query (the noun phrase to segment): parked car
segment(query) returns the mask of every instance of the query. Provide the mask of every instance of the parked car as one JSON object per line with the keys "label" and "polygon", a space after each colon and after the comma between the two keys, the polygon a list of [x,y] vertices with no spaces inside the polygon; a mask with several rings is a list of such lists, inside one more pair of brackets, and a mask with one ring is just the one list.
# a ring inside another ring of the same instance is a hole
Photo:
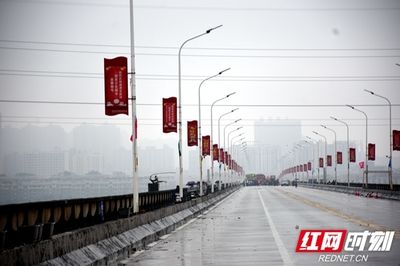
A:
{"label": "parked car", "polygon": [[289,186],[290,184],[291,183],[287,180],[285,180],[281,182],[280,185],[283,186]]}

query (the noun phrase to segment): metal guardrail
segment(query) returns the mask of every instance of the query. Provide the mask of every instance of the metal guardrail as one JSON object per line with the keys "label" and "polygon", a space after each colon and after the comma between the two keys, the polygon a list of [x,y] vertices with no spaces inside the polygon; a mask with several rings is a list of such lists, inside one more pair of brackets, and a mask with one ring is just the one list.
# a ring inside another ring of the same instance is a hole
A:
{"label": "metal guardrail", "polygon": [[[65,200],[48,201],[5,205],[0,206],[0,251],[6,248],[10,248],[24,244],[29,244],[50,238],[52,235],[121,218],[125,218],[132,215],[132,194],[123,195]],[[174,204],[176,200],[176,189],[170,190],[139,193],[139,212],[141,213]],[[191,199],[193,196],[184,187],[184,193],[183,202]],[[204,191],[211,191],[211,186]]]}
{"label": "metal guardrail", "polygon": [[[0,207],[0,249],[12,247],[25,243],[30,243],[49,238],[54,234],[60,233],[75,229],[100,223],[107,221],[130,216],[132,205],[132,194],[125,195],[102,197],[78,199],[52,201],[5,205]],[[175,190],[167,190],[165,191],[141,193],[139,195],[140,212],[148,211],[175,203]]]}
{"label": "metal guardrail", "polygon": [[358,196],[373,198],[379,198],[395,200],[400,200],[400,185],[394,185],[394,190],[389,190],[389,185],[383,184],[368,184],[368,188],[364,188],[363,184],[357,183],[350,183],[349,187],[347,183],[329,184],[305,183],[299,182],[298,185],[301,186],[313,188],[344,193],[351,194]]}

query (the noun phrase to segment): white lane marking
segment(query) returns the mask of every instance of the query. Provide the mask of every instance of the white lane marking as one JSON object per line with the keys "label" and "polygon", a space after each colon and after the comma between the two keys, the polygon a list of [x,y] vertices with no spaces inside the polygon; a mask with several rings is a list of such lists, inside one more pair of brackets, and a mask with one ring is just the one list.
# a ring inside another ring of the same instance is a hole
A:
{"label": "white lane marking", "polygon": [[283,243],[275,226],[266,206],[258,188],[257,190],[258,194],[265,214],[271,229],[272,234],[279,251],[281,257],[284,263],[284,265],[293,265],[289,254]]}

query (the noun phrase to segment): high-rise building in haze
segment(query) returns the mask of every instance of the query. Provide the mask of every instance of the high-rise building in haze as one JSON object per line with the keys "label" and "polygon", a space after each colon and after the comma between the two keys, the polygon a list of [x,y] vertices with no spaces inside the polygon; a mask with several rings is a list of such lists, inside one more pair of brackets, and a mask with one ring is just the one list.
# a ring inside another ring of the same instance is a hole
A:
{"label": "high-rise building in haze", "polygon": [[139,149],[139,154],[140,166],[139,170],[141,175],[146,175],[148,176],[155,173],[162,172],[175,172],[175,157],[171,148],[167,145],[163,145],[163,147],[159,148],[149,146],[143,149]]}
{"label": "high-rise building in haze", "polygon": [[287,145],[291,146],[295,143],[301,140],[301,121],[292,119],[279,119],[265,120],[261,119],[254,122],[254,139],[257,144],[263,144],[273,146],[279,146],[283,147]]}
{"label": "high-rise building in haze", "polygon": [[254,126],[254,142],[247,146],[248,159],[246,161],[248,165],[248,171],[252,173],[260,173],[268,175],[278,175],[281,167],[280,161],[284,151],[289,147],[291,147],[296,143],[300,141],[302,137],[301,132],[301,121],[292,119],[282,119],[264,120],[256,120]]}

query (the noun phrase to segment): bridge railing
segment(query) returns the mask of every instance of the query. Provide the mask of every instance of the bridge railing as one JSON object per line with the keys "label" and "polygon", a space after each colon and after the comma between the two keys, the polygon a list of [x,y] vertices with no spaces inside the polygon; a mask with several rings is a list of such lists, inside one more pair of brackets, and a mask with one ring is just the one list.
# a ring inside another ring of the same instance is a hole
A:
{"label": "bridge railing", "polygon": [[389,185],[383,184],[368,184],[368,188],[364,188],[362,183],[350,183],[350,186],[347,185],[347,183],[325,184],[300,182],[298,184],[302,186],[325,190],[340,192],[349,194],[353,194],[357,196],[361,196],[368,197],[388,199],[396,200],[400,200],[400,185],[394,185],[394,190],[389,190]]}
{"label": "bridge railing", "polygon": [[[126,195],[62,200],[13,204],[0,206],[0,249],[19,245],[23,243],[31,243],[46,239],[57,233],[61,233],[66,231],[107,221],[130,216],[132,207],[132,193]],[[164,191],[140,193],[139,198],[140,212],[148,211],[175,203],[175,190],[166,190]]]}
{"label": "bridge railing", "polygon": [[[72,199],[49,201],[2,205],[0,207],[0,250],[20,245],[26,243],[31,243],[50,238],[52,235],[121,218],[132,216],[132,194],[125,195]],[[141,213],[174,204],[176,200],[176,189],[170,190],[139,193],[139,212]],[[182,201],[190,200],[192,198],[189,194],[186,187],[184,190],[184,197]],[[210,187],[204,191],[212,191]]]}

